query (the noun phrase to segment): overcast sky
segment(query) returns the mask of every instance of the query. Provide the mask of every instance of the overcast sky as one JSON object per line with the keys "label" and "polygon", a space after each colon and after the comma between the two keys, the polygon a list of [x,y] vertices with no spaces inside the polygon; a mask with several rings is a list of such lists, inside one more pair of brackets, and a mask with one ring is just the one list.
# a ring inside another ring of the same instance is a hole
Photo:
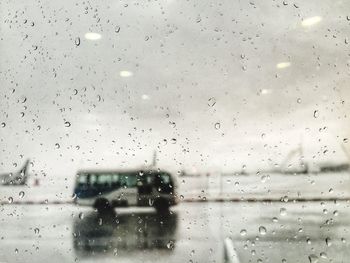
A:
{"label": "overcast sky", "polygon": [[249,169],[268,168],[281,162],[290,151],[302,144],[306,162],[342,162],[347,160],[341,145],[350,150],[345,138],[350,136],[349,124],[350,96],[349,82],[350,48],[350,5],[345,1],[231,1],[112,1],[108,0],[84,1],[43,1],[1,1],[0,64],[0,172],[14,169],[14,163],[22,164],[24,158],[32,158],[36,173],[71,175],[79,168],[94,167],[139,167],[151,161],[153,151],[158,150],[159,166],[175,171],[183,168],[192,171],[220,170],[225,171],[240,170],[243,164]]}

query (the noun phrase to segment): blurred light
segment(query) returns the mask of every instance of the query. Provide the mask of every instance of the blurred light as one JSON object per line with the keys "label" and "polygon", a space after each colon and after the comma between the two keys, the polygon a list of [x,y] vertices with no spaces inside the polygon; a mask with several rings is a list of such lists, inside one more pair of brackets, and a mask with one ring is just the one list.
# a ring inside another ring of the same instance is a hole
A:
{"label": "blurred light", "polygon": [[144,100],[149,100],[150,98],[150,96],[146,94],[144,94],[140,97]]}
{"label": "blurred light", "polygon": [[120,71],[119,74],[121,77],[130,77],[134,74],[130,71]]}
{"label": "blurred light", "polygon": [[291,64],[290,62],[281,62],[279,63],[275,66],[279,69],[281,69],[289,67]]}
{"label": "blurred light", "polygon": [[85,38],[89,40],[97,40],[101,39],[102,36],[100,34],[91,32],[89,32],[85,34]]}
{"label": "blurred light", "polygon": [[266,95],[271,93],[273,91],[270,89],[262,89],[261,92],[262,95]]}
{"label": "blurred light", "polygon": [[303,27],[308,27],[316,24],[320,22],[323,19],[319,16],[313,16],[315,17],[311,17],[303,20],[302,23],[301,23]]}

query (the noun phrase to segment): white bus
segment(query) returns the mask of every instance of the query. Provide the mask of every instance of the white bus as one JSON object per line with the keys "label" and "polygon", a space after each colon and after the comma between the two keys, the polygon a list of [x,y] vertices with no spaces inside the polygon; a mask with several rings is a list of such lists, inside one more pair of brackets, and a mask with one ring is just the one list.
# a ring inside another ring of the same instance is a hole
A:
{"label": "white bus", "polygon": [[161,212],[168,211],[169,207],[177,204],[177,196],[175,190],[175,181],[173,176],[168,172],[157,170],[129,170],[125,171],[78,171],[74,190],[75,202],[80,205],[85,205],[92,206],[100,211],[114,208],[115,207],[138,206],[150,206],[155,207],[157,211]]}

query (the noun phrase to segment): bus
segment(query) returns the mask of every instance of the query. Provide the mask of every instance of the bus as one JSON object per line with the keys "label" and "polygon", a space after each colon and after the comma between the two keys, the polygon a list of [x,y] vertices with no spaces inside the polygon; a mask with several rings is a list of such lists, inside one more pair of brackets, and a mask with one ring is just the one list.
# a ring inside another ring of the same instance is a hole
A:
{"label": "bus", "polygon": [[153,207],[159,212],[168,211],[169,207],[178,204],[178,199],[175,190],[175,178],[169,173],[165,171],[155,170],[130,170],[126,171],[80,171],[77,173],[73,196],[76,204],[83,205],[92,206],[99,211],[103,211],[110,210],[116,207],[126,207],[130,206]]}

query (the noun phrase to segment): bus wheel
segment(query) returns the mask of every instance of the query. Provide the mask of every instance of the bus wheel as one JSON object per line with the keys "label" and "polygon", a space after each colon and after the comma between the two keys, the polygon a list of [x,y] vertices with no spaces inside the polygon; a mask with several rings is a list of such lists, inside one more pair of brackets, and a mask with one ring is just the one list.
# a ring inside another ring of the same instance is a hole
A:
{"label": "bus wheel", "polygon": [[169,213],[169,204],[167,200],[162,198],[158,199],[157,198],[154,202],[154,205],[153,205],[157,212],[158,213],[162,214],[166,214]]}
{"label": "bus wheel", "polygon": [[97,198],[94,203],[93,208],[96,209],[99,214],[106,214],[115,213],[113,208],[110,203],[106,198]]}

